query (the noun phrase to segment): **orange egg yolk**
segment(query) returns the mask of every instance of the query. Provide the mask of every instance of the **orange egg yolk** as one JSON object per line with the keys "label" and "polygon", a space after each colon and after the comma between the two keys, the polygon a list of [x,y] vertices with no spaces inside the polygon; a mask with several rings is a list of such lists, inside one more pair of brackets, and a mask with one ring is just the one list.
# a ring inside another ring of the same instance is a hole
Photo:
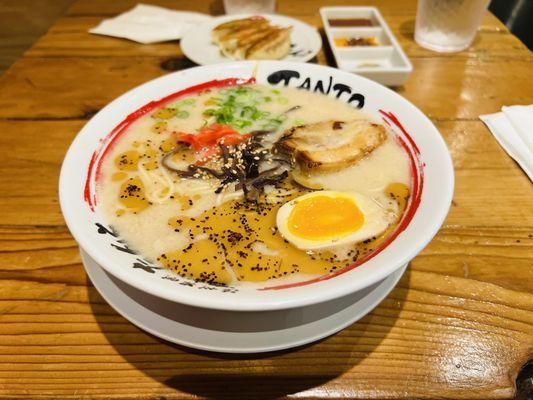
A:
{"label": "orange egg yolk", "polygon": [[288,228],[291,233],[300,238],[312,240],[322,240],[343,237],[356,231],[364,224],[364,216],[354,201],[348,198],[323,196],[314,196],[297,202],[294,206],[288,218]]}

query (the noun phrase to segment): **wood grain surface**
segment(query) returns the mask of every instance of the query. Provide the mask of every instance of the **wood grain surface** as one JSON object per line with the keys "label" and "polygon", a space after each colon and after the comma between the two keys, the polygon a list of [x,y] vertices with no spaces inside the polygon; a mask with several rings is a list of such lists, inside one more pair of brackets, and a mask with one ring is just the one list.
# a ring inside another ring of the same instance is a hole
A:
{"label": "wood grain surface", "polygon": [[1,0],[0,5],[0,75],[33,44],[38,37],[45,33],[48,28],[54,20],[64,13],[73,0],[56,0],[50,1],[36,0]]}
{"label": "wood grain surface", "polygon": [[[414,64],[414,71],[405,85],[395,89],[425,112],[436,124],[450,148],[456,172],[455,196],[450,214],[431,244],[414,260],[396,288],[377,308],[358,322],[334,336],[299,349],[268,354],[235,356],[198,352],[170,344],[145,333],[117,314],[91,285],[80,262],[78,248],[65,225],[58,204],[57,185],[60,165],[71,140],[90,117],[120,94],[147,80],[194,65],[182,55],[178,42],[146,45],[86,33],[101,20],[133,7],[134,0],[80,0],[0,78],[0,254],[0,398],[156,398],[165,399],[210,398],[402,398],[506,399],[514,397],[516,376],[521,366],[533,356],[533,187],[524,172],[504,153],[477,116],[499,110],[502,105],[533,103],[533,54],[492,15],[486,15],[474,44],[467,50],[454,55],[433,53],[418,47],[413,40],[416,1],[374,0]],[[318,0],[278,0],[278,10],[321,28],[318,7],[328,5],[369,5],[362,1]],[[173,8],[219,14],[223,11],[220,1],[145,1]],[[313,62],[332,64],[327,46]]]}

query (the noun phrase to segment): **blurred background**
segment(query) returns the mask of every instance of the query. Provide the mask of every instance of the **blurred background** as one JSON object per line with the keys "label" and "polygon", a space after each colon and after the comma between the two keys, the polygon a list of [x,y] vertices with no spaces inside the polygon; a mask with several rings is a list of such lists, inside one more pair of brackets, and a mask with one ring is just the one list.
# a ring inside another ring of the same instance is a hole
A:
{"label": "blurred background", "polygon": [[499,18],[510,30],[514,34],[521,39],[528,48],[533,51],[533,0],[492,0],[488,9]]}
{"label": "blurred background", "polygon": [[[75,0],[0,0],[0,75],[4,72],[28,47],[50,27],[55,20],[62,15]],[[527,45],[529,49],[533,51],[533,0],[491,0],[489,8],[507,27]],[[368,0],[368,5],[372,5],[372,1]]]}

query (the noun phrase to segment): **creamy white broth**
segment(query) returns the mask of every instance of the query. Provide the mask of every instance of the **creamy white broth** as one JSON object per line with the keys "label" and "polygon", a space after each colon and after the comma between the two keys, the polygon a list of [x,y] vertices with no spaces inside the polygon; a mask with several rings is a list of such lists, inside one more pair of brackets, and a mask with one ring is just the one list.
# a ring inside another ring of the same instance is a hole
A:
{"label": "creamy white broth", "polygon": [[[176,253],[207,235],[199,234],[191,239],[190,230],[178,230],[169,224],[169,220],[185,217],[196,218],[211,210],[231,203],[233,199],[243,199],[238,193],[214,194],[215,186],[205,189],[199,187],[208,185],[210,181],[194,183],[165,170],[160,161],[165,151],[160,151],[160,145],[171,140],[173,131],[195,133],[200,127],[213,121],[202,113],[211,106],[208,100],[221,94],[217,89],[173,101],[184,114],[164,120],[166,128],[159,133],[152,130],[158,120],[148,115],[135,122],[116,143],[103,163],[103,172],[99,187],[99,199],[102,204],[106,220],[114,227],[129,246],[151,262],[160,263],[162,254]],[[329,190],[360,192],[370,197],[399,218],[401,212],[397,202],[385,192],[388,185],[396,183],[410,186],[410,175],[407,155],[390,134],[385,143],[356,164],[335,172],[315,174],[307,179],[314,184]],[[266,96],[272,97],[272,101],[260,105],[262,110],[275,116],[297,105],[299,109],[290,112],[272,137],[276,138],[285,130],[295,125],[312,123],[328,120],[351,120],[368,118],[365,114],[342,102],[327,96],[294,89],[274,89],[266,86],[254,85],[256,89]],[[119,171],[115,161],[120,155],[132,150],[141,153],[152,152],[151,157],[140,161],[140,168],[146,173],[143,164],[154,162],[158,166],[147,173],[164,180],[170,178],[175,185],[190,185],[190,189],[182,189],[184,197],[176,194],[161,203],[154,202],[140,211],[129,210],[117,201],[123,184],[128,179],[141,175],[139,170]],[[253,277],[252,282],[277,281],[298,281],[306,277],[331,272],[331,268],[320,269],[316,266],[307,270],[303,267],[272,278],[265,275]],[[231,284],[249,282],[228,266],[227,272],[231,276]],[[190,193],[194,193],[188,201],[192,201],[192,206],[185,201],[185,207],[182,201]],[[299,259],[303,263],[308,255],[303,252]],[[245,133],[257,127],[251,126],[241,130]],[[346,253],[347,248],[338,249],[340,255]],[[310,191],[304,188],[301,194]]]}
{"label": "creamy white broth", "polygon": [[356,191],[367,195],[379,202],[385,207],[391,207],[396,208],[394,202],[388,197],[385,189],[392,181],[409,185],[410,179],[410,171],[409,162],[404,152],[395,141],[393,137],[390,136],[385,142],[368,156],[361,160],[356,164],[335,172],[327,173],[315,174],[307,178],[311,186],[326,188],[330,190],[347,191]]}

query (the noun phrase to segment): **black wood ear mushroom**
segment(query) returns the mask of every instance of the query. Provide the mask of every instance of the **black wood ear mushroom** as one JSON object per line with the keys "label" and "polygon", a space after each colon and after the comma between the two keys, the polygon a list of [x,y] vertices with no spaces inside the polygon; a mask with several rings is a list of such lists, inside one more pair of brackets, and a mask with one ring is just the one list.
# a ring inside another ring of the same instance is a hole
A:
{"label": "black wood ear mushroom", "polygon": [[523,365],[518,374],[516,380],[516,389],[515,400],[533,400],[533,358]]}

